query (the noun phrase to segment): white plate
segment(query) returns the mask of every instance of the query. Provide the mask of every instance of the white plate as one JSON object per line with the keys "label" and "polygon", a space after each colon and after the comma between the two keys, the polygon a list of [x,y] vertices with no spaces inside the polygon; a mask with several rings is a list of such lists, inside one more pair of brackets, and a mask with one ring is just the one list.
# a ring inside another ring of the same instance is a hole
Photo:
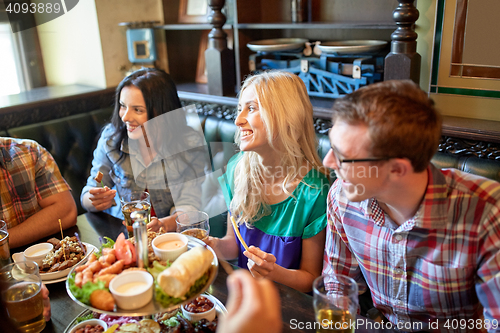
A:
{"label": "white plate", "polygon": [[[64,277],[66,279],[68,275],[71,270],[75,265],[73,266],[68,268],[64,270],[55,272],[47,273],[40,273],[40,274],[42,281],[47,281],[59,279]],[[93,252],[97,252],[97,248],[93,245],[88,243],[82,242],[87,248],[87,253],[85,257],[81,260],[80,261],[84,260]]]}
{"label": "white plate", "polygon": [[247,44],[247,46],[251,51],[258,52],[272,52],[292,50],[297,50],[297,49],[301,50],[304,48],[305,44],[309,40],[301,38],[279,38],[277,39],[269,39],[263,40],[253,41]]}
{"label": "white plate", "polygon": [[[52,283],[61,282],[66,280],[69,273],[73,267],[73,266],[64,270],[48,273],[40,273],[41,278],[44,283],[48,284]],[[92,252],[97,252],[97,248],[93,245],[85,242],[81,242],[87,247],[87,255],[81,260],[85,260]],[[24,260],[24,257],[22,253],[16,253],[11,256],[15,262]]]}
{"label": "white plate", "polygon": [[42,282],[46,285],[51,284],[53,284],[66,281],[68,277],[66,276],[63,277],[58,279],[50,280],[45,280]]}
{"label": "white plate", "polygon": [[351,54],[355,54],[371,52],[377,51],[383,48],[387,45],[387,41],[375,40],[346,40],[348,41],[343,41],[327,42],[317,45],[320,50],[324,53]]}
{"label": "white plate", "polygon": [[[202,241],[190,236],[186,236],[188,239],[188,250],[196,246],[202,246],[208,249],[212,252],[213,256],[212,266],[209,269],[209,277],[207,282],[196,295],[191,296],[191,297],[176,304],[172,304],[167,307],[163,306],[153,298],[148,304],[139,309],[127,310],[116,308],[115,311],[104,311],[83,303],[74,296],[70,289],[68,282],[66,280],[66,290],[71,299],[81,306],[91,310],[95,312],[107,314],[115,316],[141,316],[150,315],[162,312],[170,311],[184,304],[188,303],[207,290],[215,280],[218,270],[218,260],[216,255],[212,248],[208,246]],[[79,264],[77,264],[70,269],[75,269]],[[83,261],[79,263],[83,265]],[[72,270],[69,274],[73,274]]]}

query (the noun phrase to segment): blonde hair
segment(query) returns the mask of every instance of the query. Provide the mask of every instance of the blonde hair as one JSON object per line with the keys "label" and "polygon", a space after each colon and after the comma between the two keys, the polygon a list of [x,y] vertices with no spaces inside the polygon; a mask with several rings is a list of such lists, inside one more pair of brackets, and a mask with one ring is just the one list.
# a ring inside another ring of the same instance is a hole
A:
{"label": "blonde hair", "polygon": [[[298,179],[303,164],[306,160],[312,168],[328,176],[327,170],[323,167],[317,152],[317,140],[313,124],[313,111],[306,88],[302,80],[294,74],[280,71],[271,71],[248,77],[241,88],[240,97],[245,89],[254,88],[259,105],[260,115],[267,133],[267,140],[270,146],[281,157],[279,166],[284,172],[284,179],[281,185],[282,190],[290,196],[293,194],[287,190],[287,186]],[[234,183],[234,196],[231,202],[231,211],[236,215],[238,224],[245,223],[249,228],[256,221],[272,212],[264,197],[264,177],[269,175],[269,171],[262,163],[262,158],[255,152],[245,152],[235,168]],[[235,143],[241,144],[239,127],[235,135]]]}

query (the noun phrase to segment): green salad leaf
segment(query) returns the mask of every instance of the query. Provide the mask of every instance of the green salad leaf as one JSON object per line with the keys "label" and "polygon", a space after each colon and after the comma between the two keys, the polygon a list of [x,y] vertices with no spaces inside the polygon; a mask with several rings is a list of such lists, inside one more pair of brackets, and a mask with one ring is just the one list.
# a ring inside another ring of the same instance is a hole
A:
{"label": "green salad leaf", "polygon": [[153,263],[153,267],[151,267],[147,268],[147,269],[154,278],[156,282],[156,280],[158,276],[162,271],[171,266],[171,262],[169,261],[166,262],[166,265],[163,265],[158,262],[159,261],[154,261]]}
{"label": "green salad leaf", "polygon": [[91,319],[94,319],[93,313],[91,312],[86,315],[79,317],[75,320],[77,324],[83,321]]}
{"label": "green salad leaf", "polygon": [[96,253],[95,254],[97,258],[100,258],[102,255],[102,249],[105,248],[113,248],[115,243],[116,242],[112,239],[108,237],[104,236],[105,237],[100,238],[101,242],[101,246],[98,252]]}
{"label": "green salad leaf", "polygon": [[168,327],[175,327],[181,324],[179,322],[176,317],[177,316],[174,316],[170,318],[161,322],[164,325]]}
{"label": "green salad leaf", "polygon": [[74,273],[68,277],[68,282],[69,288],[72,294],[81,302],[85,304],[90,305],[90,296],[92,292],[99,289],[108,290],[105,286],[105,282],[100,280],[96,283],[90,282],[85,283],[81,288],[75,285],[75,273]]}
{"label": "green salad leaf", "polygon": [[167,295],[163,290],[158,284],[155,278],[155,285],[154,289],[155,297],[156,301],[160,303],[162,306],[167,307],[174,304],[177,304],[188,298],[189,298],[199,293],[201,289],[205,286],[208,281],[209,277],[209,273],[207,271],[203,276],[196,280],[194,284],[185,295],[181,298],[177,298]]}

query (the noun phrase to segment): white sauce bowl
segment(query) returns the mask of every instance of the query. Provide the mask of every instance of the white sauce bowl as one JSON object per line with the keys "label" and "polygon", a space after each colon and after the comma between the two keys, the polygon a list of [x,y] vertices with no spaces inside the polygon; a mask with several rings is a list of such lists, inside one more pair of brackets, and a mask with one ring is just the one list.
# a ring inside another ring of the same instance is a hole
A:
{"label": "white sauce bowl", "polygon": [[125,310],[131,310],[141,308],[150,302],[153,297],[153,278],[150,273],[143,271],[131,271],[129,272],[125,272],[120,274],[111,280],[109,287],[111,293],[118,307]]}
{"label": "white sauce bowl", "polygon": [[45,259],[46,255],[53,249],[53,245],[49,243],[40,243],[35,245],[31,246],[24,251],[23,254],[26,259],[27,260],[36,262],[39,266],[40,267],[41,267],[43,263],[43,259]]}
{"label": "white sauce bowl", "polygon": [[[179,233],[165,233],[154,238],[152,242],[152,246],[155,254],[158,257],[162,260],[167,261],[167,260],[172,262],[183,253],[187,251],[188,239],[186,236]],[[181,247],[173,249],[168,250],[159,248],[158,246],[163,243],[167,242],[169,241],[180,241],[184,244]]]}

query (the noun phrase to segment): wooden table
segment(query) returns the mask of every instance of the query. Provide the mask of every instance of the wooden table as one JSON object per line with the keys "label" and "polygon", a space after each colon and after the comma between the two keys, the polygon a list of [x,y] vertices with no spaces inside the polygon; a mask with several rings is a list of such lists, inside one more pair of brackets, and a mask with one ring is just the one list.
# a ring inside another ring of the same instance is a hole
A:
{"label": "wooden table", "polygon": [[[283,327],[283,332],[315,332],[307,327],[312,327],[314,320],[314,312],[312,302],[312,297],[280,284],[276,284],[280,294],[282,307]],[[72,235],[78,231],[82,241],[92,244],[98,247],[100,246],[99,237],[103,236],[107,236],[114,239],[123,231],[126,235],[126,230],[119,220],[104,213],[88,213],[78,216],[77,226],[69,229],[65,231],[65,235]],[[85,309],[70,299],[67,293],[64,282],[60,282],[46,285],[50,291],[50,295],[52,314],[52,319],[47,324],[43,332],[55,332],[60,333],[64,332],[68,325]],[[213,285],[209,287],[208,292],[218,298],[221,302],[225,304],[227,300],[226,272],[220,267],[217,277]],[[356,332],[395,332],[391,330],[378,330],[366,329],[362,327],[357,327]],[[21,251],[30,245],[23,248],[13,249],[12,253]],[[357,317],[361,320],[369,320],[362,317]]]}

